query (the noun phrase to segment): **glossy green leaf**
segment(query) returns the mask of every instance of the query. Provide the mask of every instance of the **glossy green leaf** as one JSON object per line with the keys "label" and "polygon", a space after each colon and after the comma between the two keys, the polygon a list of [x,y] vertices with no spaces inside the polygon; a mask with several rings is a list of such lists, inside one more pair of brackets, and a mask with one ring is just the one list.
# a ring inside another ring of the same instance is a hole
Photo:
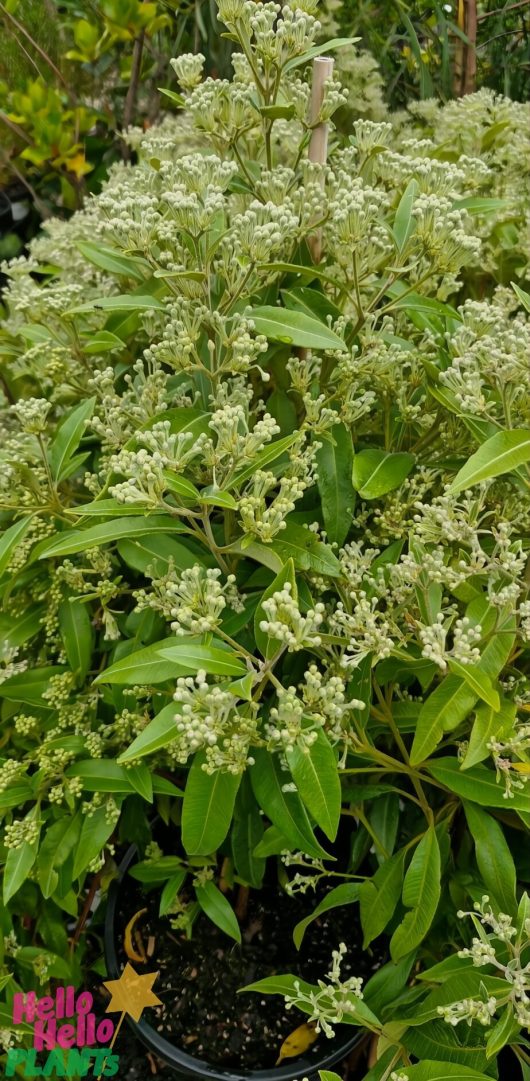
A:
{"label": "glossy green leaf", "polygon": [[63,666],[45,666],[27,669],[27,671],[17,673],[2,682],[0,696],[11,701],[26,702],[31,705],[37,705],[43,708],[50,709],[49,704],[43,698],[44,693],[49,689],[50,680],[54,677],[64,673],[68,670]]}
{"label": "glossy green leaf", "polygon": [[186,528],[169,516],[144,514],[140,517],[126,517],[103,522],[83,530],[67,530],[39,544],[33,552],[33,557],[39,559],[60,557],[84,551],[90,548],[99,547],[127,537],[145,536],[157,533],[181,532]]}
{"label": "glossy green leaf", "polygon": [[479,705],[475,711],[475,718],[466,751],[460,766],[463,770],[467,769],[489,757],[490,753],[489,743],[504,733],[507,733],[513,729],[515,723],[517,708],[515,703],[509,700],[501,699],[499,712],[484,704]]}
{"label": "glossy green leaf", "polygon": [[416,226],[416,220],[412,214],[415,199],[419,190],[418,182],[413,178],[408,184],[404,191],[396,210],[393,227],[393,233],[397,250],[400,254],[406,246],[408,241],[415,230]]}
{"label": "glossy green leaf", "polygon": [[268,444],[255,456],[250,464],[244,467],[237,472],[232,479],[225,482],[225,488],[230,489],[239,487],[256,472],[264,469],[273,462],[277,461],[299,438],[299,434],[295,431],[279,440],[276,440]]}
{"label": "glossy green leaf", "polygon": [[476,804],[464,800],[464,809],[470,833],[474,843],[477,863],[486,891],[493,899],[501,911],[515,917],[517,911],[516,894],[516,873],[514,861],[501,826],[493,817]]}
{"label": "glossy green leaf", "polygon": [[[507,806],[504,785],[496,780],[495,772],[479,764],[467,770],[462,770],[459,761],[452,757],[442,757],[429,761],[428,769],[434,778],[461,797],[485,807],[499,808],[505,810]],[[508,804],[509,809],[519,811],[530,814],[530,794],[524,791],[517,791],[512,794]]]}
{"label": "glossy green leaf", "polygon": [[204,752],[195,755],[187,778],[182,811],[182,843],[188,855],[207,855],[216,851],[227,835],[232,819],[237,792],[241,781],[241,776],[219,771],[209,774],[202,767],[205,761]]}
{"label": "glossy green leaf", "polygon": [[58,615],[60,632],[66,656],[71,669],[78,677],[80,682],[83,682],[90,668],[94,643],[94,630],[87,606],[78,598],[66,599],[60,606]]}
{"label": "glossy green leaf", "polygon": [[143,280],[150,272],[149,264],[144,260],[124,253],[104,245],[83,241],[78,241],[76,246],[84,257],[94,265],[110,274],[127,277],[132,277],[139,281]]}
{"label": "glossy green leaf", "polygon": [[363,948],[367,948],[371,941],[383,932],[392,918],[399,902],[401,896],[404,872],[405,851],[401,850],[383,863],[371,878],[366,880],[361,884],[359,892],[361,923],[364,935]]}
{"label": "glossy green leaf", "polygon": [[[5,863],[3,879],[3,900],[5,906],[18,891],[27,878],[37,858],[40,836],[40,829],[36,838],[33,842],[24,841],[17,847],[8,849]],[[39,815],[39,808],[36,804],[26,816],[25,821],[38,821]]]}
{"label": "glossy green leaf", "polygon": [[416,765],[428,758],[437,746],[448,727],[456,727],[471,711],[476,701],[477,695],[459,676],[451,674],[445,677],[424,702],[421,708],[410,756],[411,765]]}
{"label": "glossy green leaf", "polygon": [[319,730],[316,739],[307,750],[296,745],[291,749],[286,751],[286,759],[301,798],[311,816],[329,839],[333,841],[337,834],[341,811],[341,789],[336,754],[324,732]]}
{"label": "glossy green leaf", "polygon": [[79,843],[76,848],[74,857],[73,874],[74,879],[78,877],[101,852],[115,829],[114,819],[108,820],[106,804],[101,804],[90,816],[86,815],[83,822]]}
{"label": "glossy green leaf", "polygon": [[2,575],[8,566],[12,556],[27,533],[31,522],[31,517],[25,517],[17,521],[4,531],[0,538],[0,575]]}
{"label": "glossy green leaf", "polygon": [[302,312],[284,308],[269,306],[265,306],[252,309],[250,317],[255,326],[256,332],[264,335],[271,341],[282,342],[296,346],[319,350],[345,350],[345,343],[337,334],[319,320]]}
{"label": "glossy green leaf", "polygon": [[187,870],[183,869],[176,872],[166,883],[161,891],[159,907],[159,916],[164,916],[170,911],[181,888],[187,876]]}
{"label": "glossy green leaf", "polygon": [[441,891],[440,878],[441,869],[440,850],[435,829],[431,825],[415,850],[404,880],[402,897],[404,905],[410,909],[392,936],[390,944],[391,957],[396,962],[420,944],[430,928],[438,906]]}
{"label": "glossy green leaf", "polygon": [[109,312],[127,312],[134,313],[152,309],[165,311],[165,306],[156,296],[146,295],[125,294],[117,296],[101,297],[71,309],[64,314],[69,315],[88,313],[97,310]]}
{"label": "glossy green leaf", "polygon": [[341,907],[348,904],[351,904],[359,900],[360,890],[360,883],[344,883],[332,889],[325,895],[323,899],[309,915],[297,923],[293,932],[293,939],[297,949],[300,949],[305,933],[310,924],[320,916],[334,908]]}
{"label": "glossy green leaf", "polygon": [[172,702],[161,710],[144,728],[125,751],[120,754],[117,760],[119,764],[135,760],[141,757],[152,754],[168,745],[177,738],[176,719],[179,706]]}
{"label": "glossy green leaf", "polygon": [[227,899],[212,881],[208,881],[200,886],[195,886],[195,895],[202,910],[215,925],[237,942],[241,944],[241,933],[237,919],[233,909]]}
{"label": "glossy green leaf", "polygon": [[452,495],[468,489],[480,482],[503,474],[512,471],[530,460],[530,429],[513,429],[508,431],[501,431],[486,440],[459,471],[449,488],[448,493]]}
{"label": "glossy green leaf", "polygon": [[231,650],[220,645],[205,646],[200,640],[186,636],[168,638],[123,657],[101,673],[94,683],[110,683],[123,685],[141,683],[157,683],[187,675],[194,674],[200,669],[212,674],[231,676],[243,676],[247,669]]}
{"label": "glossy green leaf", "polygon": [[318,488],[321,499],[323,517],[328,540],[332,543],[343,544],[350,529],[356,498],[356,493],[351,480],[353,467],[353,447],[350,431],[340,422],[330,429],[329,437],[319,439],[322,444],[316,455]]}
{"label": "glossy green leaf", "polygon": [[316,841],[307,815],[298,793],[290,790],[288,786],[292,783],[290,774],[281,770],[276,756],[272,755],[265,749],[261,748],[254,751],[255,764],[250,769],[251,782],[257,800],[260,806],[270,820],[295,848],[317,858],[331,858]]}
{"label": "glossy green leaf", "polygon": [[49,461],[53,478],[59,484],[63,478],[67,467],[73,455],[78,448],[94,409],[96,398],[91,398],[84,401],[70,412],[66,416],[61,422],[49,449]]}
{"label": "glossy green leaf", "polygon": [[494,710],[498,711],[500,708],[500,700],[498,692],[493,687],[490,678],[476,665],[464,665],[452,658],[449,658],[449,666],[452,672],[463,680],[470,688],[474,693],[476,698],[479,698],[487,704]]}
{"label": "glossy green leaf", "polygon": [[292,559],[295,566],[300,569],[312,571],[316,574],[329,577],[339,577],[341,572],[340,564],[338,560],[330,546],[318,540],[313,531],[287,519],[284,529],[277,535],[272,543],[273,550],[279,554],[283,561]]}
{"label": "glossy green leaf", "polygon": [[413,467],[415,459],[412,455],[404,452],[392,453],[377,449],[365,449],[356,454],[353,461],[352,478],[353,487],[363,499],[369,500],[378,498],[399,487],[406,478]]}
{"label": "glossy green leaf", "polygon": [[154,576],[161,577],[167,573],[171,564],[179,571],[190,568],[201,562],[182,542],[166,534],[155,535],[151,536],[143,536],[139,538],[125,538],[117,542],[117,549],[121,559],[131,568],[144,574],[151,568]]}
{"label": "glossy green leaf", "polygon": [[409,1081],[491,1081],[491,1077],[462,1065],[443,1061],[436,1061],[426,1060],[416,1065],[407,1066],[406,1070]]}

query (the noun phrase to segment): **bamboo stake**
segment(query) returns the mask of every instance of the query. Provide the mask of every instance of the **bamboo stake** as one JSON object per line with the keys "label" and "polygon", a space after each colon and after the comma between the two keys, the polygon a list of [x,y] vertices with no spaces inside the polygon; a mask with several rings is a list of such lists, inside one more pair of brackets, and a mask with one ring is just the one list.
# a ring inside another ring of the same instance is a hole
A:
{"label": "bamboo stake", "polygon": [[[314,163],[325,164],[327,159],[329,127],[328,123],[316,123],[324,100],[325,82],[332,77],[334,62],[332,58],[322,56],[314,59],[313,64],[313,73],[309,120],[312,130],[308,154],[309,160]],[[320,228],[309,240],[309,245],[314,263],[320,262],[322,251],[322,232]]]}

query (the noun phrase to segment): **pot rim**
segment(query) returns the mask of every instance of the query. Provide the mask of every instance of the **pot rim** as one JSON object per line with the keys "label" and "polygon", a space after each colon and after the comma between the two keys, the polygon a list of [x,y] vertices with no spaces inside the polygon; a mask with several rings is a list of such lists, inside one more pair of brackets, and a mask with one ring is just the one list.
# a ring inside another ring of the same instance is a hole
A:
{"label": "pot rim", "polygon": [[[316,1078],[319,1070],[326,1070],[348,1056],[361,1041],[364,1034],[362,1029],[355,1029],[353,1035],[346,1039],[334,1038],[328,1053],[317,1059],[310,1059],[303,1055],[297,1056],[296,1067],[291,1065],[259,1070],[246,1070],[242,1068],[239,1072],[221,1067],[214,1067],[204,1060],[193,1057],[159,1034],[155,1028],[144,1020],[137,1022],[127,1017],[129,1026],[147,1047],[182,1075],[192,1078],[204,1078],[210,1081],[292,1081]],[[124,878],[131,864],[137,855],[137,846],[133,843],[126,852],[118,868],[118,877],[110,885],[105,916],[104,933],[104,949],[108,979],[117,979],[121,975],[115,941],[115,923],[116,909]]]}

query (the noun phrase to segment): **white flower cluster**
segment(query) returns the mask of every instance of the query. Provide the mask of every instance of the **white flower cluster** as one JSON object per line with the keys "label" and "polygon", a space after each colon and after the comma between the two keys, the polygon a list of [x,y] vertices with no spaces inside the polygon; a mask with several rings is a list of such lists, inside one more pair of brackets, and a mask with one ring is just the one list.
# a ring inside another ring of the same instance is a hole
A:
{"label": "white flower cluster", "polygon": [[480,968],[490,966],[506,981],[506,993],[501,993],[498,998],[484,993],[481,999],[467,999],[444,1006],[438,1007],[438,1013],[449,1023],[455,1027],[462,1019],[470,1026],[475,1020],[484,1026],[489,1026],[496,1012],[501,1006],[508,1005],[513,1012],[516,1022],[524,1028],[530,1024],[530,969],[523,956],[527,953],[530,937],[530,919],[524,915],[528,910],[528,896],[523,897],[519,911],[523,913],[515,927],[510,915],[494,911],[486,894],[480,902],[476,902],[472,912],[458,911],[459,918],[471,918],[478,932],[478,936],[473,938],[471,947],[459,951],[458,956],[462,958],[470,958],[475,966]]}
{"label": "white flower cluster", "polygon": [[332,953],[332,968],[327,974],[327,981],[318,980],[319,991],[304,992],[298,981],[294,982],[294,994],[285,995],[287,1008],[304,1006],[304,1013],[309,1014],[308,1021],[316,1021],[316,1032],[322,1032],[330,1039],[336,1034],[333,1025],[341,1023],[345,1016],[355,1017],[358,1001],[363,998],[362,989],[362,979],[352,976],[344,979],[340,971],[347,948],[345,943],[340,943],[339,948]]}
{"label": "white flower cluster", "polygon": [[290,652],[299,650],[305,647],[317,647],[322,643],[318,631],[324,619],[325,606],[321,603],[317,603],[314,608],[308,610],[304,617],[301,613],[297,601],[293,595],[291,583],[286,582],[282,589],[263,602],[263,609],[268,619],[260,621],[260,629],[265,633],[279,642]]}
{"label": "white flower cluster", "polygon": [[178,679],[174,699],[180,706],[179,712],[175,714],[176,737],[169,749],[170,756],[178,763],[186,763],[191,754],[204,749],[206,758],[202,768],[209,774],[222,770],[237,775],[255,762],[249,750],[257,741],[257,707],[251,703],[238,710],[238,699],[236,695],[218,685],[208,685],[205,672],[199,671],[196,677],[182,677]]}

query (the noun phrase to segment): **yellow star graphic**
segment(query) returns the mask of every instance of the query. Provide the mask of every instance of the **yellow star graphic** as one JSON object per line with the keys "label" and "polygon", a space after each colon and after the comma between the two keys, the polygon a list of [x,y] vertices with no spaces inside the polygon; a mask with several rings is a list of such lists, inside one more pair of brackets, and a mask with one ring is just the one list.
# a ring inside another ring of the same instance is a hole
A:
{"label": "yellow star graphic", "polygon": [[104,982],[103,986],[111,993],[111,999],[105,1012],[119,1012],[128,1014],[135,1021],[139,1021],[145,1007],[162,1005],[161,1001],[151,989],[159,973],[138,974],[128,962],[119,979]]}

